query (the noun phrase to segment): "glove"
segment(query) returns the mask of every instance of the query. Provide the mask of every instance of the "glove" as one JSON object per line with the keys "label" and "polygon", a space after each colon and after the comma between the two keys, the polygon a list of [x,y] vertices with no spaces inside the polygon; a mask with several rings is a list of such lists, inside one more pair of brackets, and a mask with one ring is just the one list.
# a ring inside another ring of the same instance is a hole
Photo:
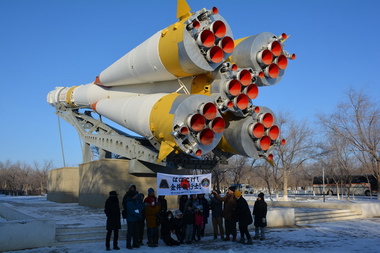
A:
{"label": "glove", "polygon": [[139,213],[139,209],[136,209],[135,212],[136,213],[138,214]]}
{"label": "glove", "polygon": [[262,223],[266,223],[266,218],[262,218]]}

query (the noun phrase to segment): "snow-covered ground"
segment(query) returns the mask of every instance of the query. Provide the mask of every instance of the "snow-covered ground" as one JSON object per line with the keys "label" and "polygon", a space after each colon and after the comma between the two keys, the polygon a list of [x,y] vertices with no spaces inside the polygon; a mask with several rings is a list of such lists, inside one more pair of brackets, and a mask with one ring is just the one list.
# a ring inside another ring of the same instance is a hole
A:
{"label": "snow-covered ground", "polygon": [[[133,249],[134,252],[180,253],[197,252],[225,252],[232,253],[237,252],[241,253],[250,252],[363,252],[370,253],[380,252],[380,218],[371,218],[369,219],[363,219],[344,221],[321,223],[302,227],[280,228],[267,228],[267,239],[263,241],[254,241],[254,245],[244,245],[234,242],[224,242],[219,239],[215,241],[211,235],[207,235],[199,242],[194,243],[190,245],[184,245],[168,247],[161,240],[157,248],[151,248],[144,246],[139,249]],[[105,216],[103,210],[80,206],[77,204],[61,204],[47,201],[45,197],[15,197],[0,195],[0,202],[7,202],[15,206],[24,213],[36,216],[43,217],[55,220],[58,226],[62,227],[67,226],[105,226]],[[12,252],[55,252],[81,252],[85,253],[105,251],[104,243],[89,243],[85,244],[71,244],[67,245],[17,251]],[[130,252],[125,247],[125,238],[120,238],[119,243],[121,250],[115,252]],[[369,201],[379,202],[375,199],[361,198],[356,198],[354,202]],[[336,201],[336,197],[329,197],[326,201]],[[309,201],[305,197],[305,201]]]}

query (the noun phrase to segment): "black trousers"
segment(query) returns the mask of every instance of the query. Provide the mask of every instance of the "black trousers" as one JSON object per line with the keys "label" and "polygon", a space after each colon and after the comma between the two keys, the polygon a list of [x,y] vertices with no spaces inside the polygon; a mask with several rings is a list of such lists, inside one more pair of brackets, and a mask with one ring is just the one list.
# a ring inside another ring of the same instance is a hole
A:
{"label": "black trousers", "polygon": [[113,229],[115,230],[107,230],[106,241],[106,247],[110,247],[110,242],[112,231],[114,232],[113,242],[113,246],[115,247],[118,246],[118,234],[119,230],[117,229]]}
{"label": "black trousers", "polygon": [[142,243],[143,241],[144,230],[145,224],[144,220],[140,220],[142,221],[138,221],[138,229],[139,239],[139,243]]}
{"label": "black trousers", "polygon": [[236,221],[234,220],[229,220],[225,219],[225,228],[226,236],[229,237],[231,235],[236,238],[237,233],[236,228]]}
{"label": "black trousers", "polygon": [[128,227],[127,230],[126,241],[127,247],[130,246],[132,246],[131,242],[133,239],[133,246],[139,245],[139,225],[137,221],[135,222],[127,222]]}
{"label": "black trousers", "polygon": [[239,228],[241,236],[241,238],[244,238],[246,235],[247,240],[251,239],[251,238],[250,234],[248,230],[248,226],[247,224],[243,224],[239,223]]}

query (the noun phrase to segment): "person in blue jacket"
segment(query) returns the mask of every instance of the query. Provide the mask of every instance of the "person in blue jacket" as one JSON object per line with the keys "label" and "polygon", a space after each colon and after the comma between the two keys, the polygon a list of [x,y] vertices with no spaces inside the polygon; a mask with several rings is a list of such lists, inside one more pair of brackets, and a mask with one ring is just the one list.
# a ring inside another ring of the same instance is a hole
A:
{"label": "person in blue jacket", "polygon": [[[140,247],[139,242],[139,232],[138,234],[139,228],[139,222],[142,218],[142,213],[143,211],[141,206],[136,199],[137,193],[137,191],[131,191],[129,194],[130,200],[126,201],[127,219],[127,224],[128,226],[126,239],[127,249],[139,248]],[[131,241],[133,241],[133,244],[131,244]]]}
{"label": "person in blue jacket", "polygon": [[138,221],[138,226],[139,244],[140,246],[144,245],[143,240],[145,224],[145,205],[143,201],[144,201],[144,194],[140,193],[138,193],[136,197],[137,204],[142,211],[142,215],[141,220]]}

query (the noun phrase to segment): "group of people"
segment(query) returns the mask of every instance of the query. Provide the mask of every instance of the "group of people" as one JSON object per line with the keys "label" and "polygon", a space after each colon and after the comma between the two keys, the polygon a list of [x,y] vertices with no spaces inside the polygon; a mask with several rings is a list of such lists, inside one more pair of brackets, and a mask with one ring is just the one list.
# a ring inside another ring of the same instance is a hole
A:
{"label": "group of people", "polygon": [[[265,231],[264,229],[267,225],[266,219],[267,209],[267,205],[264,199],[264,193],[259,193],[254,205],[252,213],[246,200],[242,195],[242,193],[234,187],[230,187],[227,193],[224,197],[220,197],[219,192],[215,191],[212,192],[213,197],[211,200],[212,220],[214,233],[214,239],[217,239],[219,234],[224,241],[237,241],[237,231],[236,226],[238,222],[239,232],[240,230],[240,238],[239,243],[248,244],[253,244],[252,239],[256,239],[265,240]],[[248,226],[254,222],[255,229],[255,236],[252,238],[248,230]],[[224,217],[224,230],[222,221]]]}
{"label": "group of people", "polygon": [[[120,215],[120,209],[118,195],[115,191],[111,191],[105,205],[105,211],[107,218],[107,223],[106,250],[110,250],[110,243],[112,232],[114,233],[113,240],[113,249],[119,250],[118,241],[118,232],[121,227],[121,214],[123,218],[127,220],[127,226],[126,245],[127,249],[139,248],[143,243],[144,228],[146,227],[148,241],[147,243],[149,247],[157,247],[159,237],[163,240],[165,244],[170,246],[179,245],[185,243],[190,244],[195,241],[200,241],[204,235],[205,227],[208,222],[209,214],[211,209],[214,235],[214,239],[218,239],[219,234],[222,240],[227,241],[231,240],[246,244],[253,244],[252,239],[265,239],[265,234],[267,205],[264,200],[264,194],[260,193],[254,205],[252,214],[247,202],[239,191],[234,187],[230,187],[226,195],[222,198],[219,192],[213,190],[210,203],[203,194],[182,195],[179,200],[179,209],[173,212],[168,210],[165,196],[156,196],[153,188],[148,188],[148,195],[145,199],[143,194],[138,192],[135,185],[131,185],[124,196],[122,203],[123,209]],[[254,221],[255,231],[255,236],[252,238],[248,230],[248,225],[252,224]],[[241,238],[237,241],[237,231],[236,226],[238,222]]]}

